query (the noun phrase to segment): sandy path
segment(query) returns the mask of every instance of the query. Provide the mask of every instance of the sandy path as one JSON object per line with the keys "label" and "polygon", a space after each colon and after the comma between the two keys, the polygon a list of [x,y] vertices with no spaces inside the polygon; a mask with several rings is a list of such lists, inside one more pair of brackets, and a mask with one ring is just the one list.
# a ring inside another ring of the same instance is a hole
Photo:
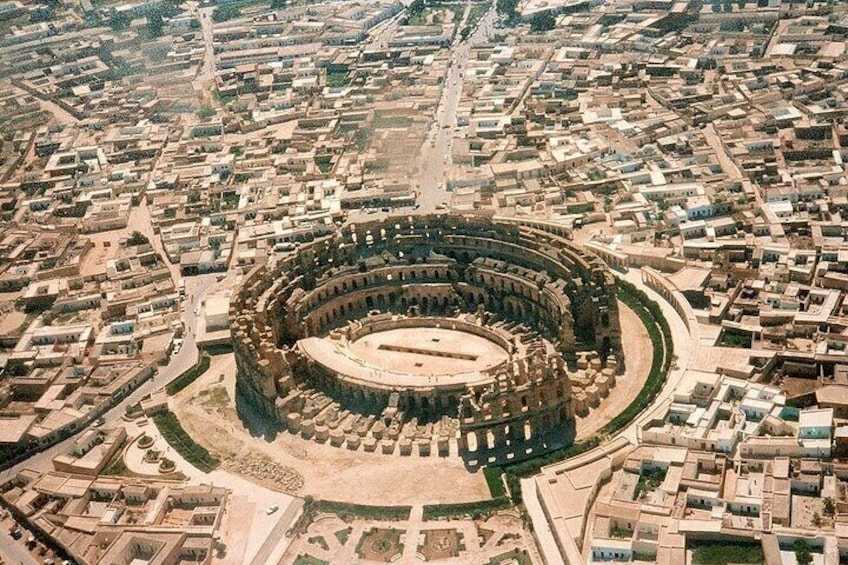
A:
{"label": "sandy path", "polygon": [[650,372],[653,354],[653,348],[646,329],[634,311],[619,301],[619,316],[626,369],[624,374],[617,376],[616,385],[611,391],[608,397],[602,400],[598,408],[591,410],[587,416],[577,418],[577,441],[582,440],[592,435],[626,408],[637,396],[647,379]]}

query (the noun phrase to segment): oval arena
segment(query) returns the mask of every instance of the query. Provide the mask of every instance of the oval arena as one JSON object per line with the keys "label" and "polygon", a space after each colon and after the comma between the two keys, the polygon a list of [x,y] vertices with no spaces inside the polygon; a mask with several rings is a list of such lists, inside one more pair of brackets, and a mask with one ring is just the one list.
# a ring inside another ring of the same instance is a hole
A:
{"label": "oval arena", "polygon": [[402,455],[459,455],[480,465],[503,457],[513,459],[566,442],[573,436],[575,412],[585,414],[600,386],[604,394],[623,366],[614,278],[600,260],[555,232],[472,215],[401,216],[339,228],[334,234],[297,245],[297,249],[249,272],[231,302],[230,314],[238,373],[237,384],[240,406],[303,438],[353,450]]}

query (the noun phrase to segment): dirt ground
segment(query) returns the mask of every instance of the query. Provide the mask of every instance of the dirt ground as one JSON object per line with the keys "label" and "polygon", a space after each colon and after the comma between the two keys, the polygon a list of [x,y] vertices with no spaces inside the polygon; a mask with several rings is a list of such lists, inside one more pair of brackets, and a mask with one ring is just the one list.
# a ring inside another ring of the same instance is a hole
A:
{"label": "dirt ground", "polygon": [[[387,521],[356,519],[346,522],[334,514],[319,514],[292,543],[278,565],[290,565],[299,556],[307,556],[332,564],[385,562],[395,556],[395,563],[449,563],[453,565],[478,565],[488,563],[542,563],[538,556],[532,559],[529,555],[534,555],[532,533],[525,529],[516,511],[500,512],[474,520],[469,518],[464,519],[424,521],[418,507],[419,513],[414,507],[409,520]],[[511,561],[510,556],[518,559],[523,555],[523,560]],[[395,532],[400,532],[400,540],[395,539]],[[401,544],[401,552],[396,551]]]}
{"label": "dirt ground", "polygon": [[[252,436],[238,417],[233,406],[235,395],[235,362],[232,354],[214,356],[210,371],[177,395],[174,409],[189,434],[205,447],[220,456],[227,468],[249,459],[268,458],[290,474],[292,470],[301,476],[302,481],[291,481],[299,487],[291,493],[301,496],[311,494],[326,499],[358,503],[409,504],[474,501],[490,497],[481,471],[470,472],[458,458],[405,456],[353,451],[311,441],[283,432],[270,439]],[[578,439],[591,435],[624,409],[640,391],[650,370],[652,352],[647,332],[633,311],[619,302],[619,312],[627,371],[617,379],[616,387],[588,417],[577,419]],[[268,479],[253,477],[255,481],[270,487]]]}
{"label": "dirt ground", "polygon": [[251,436],[237,416],[230,402],[225,408],[215,401],[210,402],[209,393],[199,394],[221,382],[226,388],[229,399],[234,399],[235,365],[233,354],[214,356],[210,371],[177,395],[173,408],[188,433],[199,443],[223,459],[243,460],[250,455],[262,454],[284,467],[296,470],[303,477],[303,486],[296,494],[301,496],[309,494],[325,499],[366,504],[390,505],[472,501],[490,498],[489,492],[481,471],[469,472],[458,458],[403,456],[349,450],[321,444],[282,432],[272,440]]}
{"label": "dirt ground", "polygon": [[[98,273],[105,272],[106,268],[106,263],[116,257],[119,251],[118,241],[129,234],[128,229],[120,229],[88,234],[84,236],[93,242],[94,246],[85,256],[80,267],[80,272],[81,276],[91,276]],[[108,246],[104,245],[108,242]]]}
{"label": "dirt ground", "polygon": [[650,372],[653,354],[653,350],[648,333],[638,316],[628,307],[619,301],[619,318],[625,362],[625,374],[617,376],[615,386],[597,408],[591,410],[587,416],[577,418],[577,441],[582,440],[592,435],[626,408],[629,403],[636,397],[643,386]]}
{"label": "dirt ground", "polygon": [[15,310],[12,305],[7,303],[8,304],[0,305],[0,334],[5,334],[13,332],[19,329],[26,319],[27,317],[25,312],[19,310]]}

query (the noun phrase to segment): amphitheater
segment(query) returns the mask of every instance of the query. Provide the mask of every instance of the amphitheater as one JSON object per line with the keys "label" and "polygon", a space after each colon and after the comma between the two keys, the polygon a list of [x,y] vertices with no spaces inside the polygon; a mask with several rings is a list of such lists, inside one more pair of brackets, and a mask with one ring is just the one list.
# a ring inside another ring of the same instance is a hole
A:
{"label": "amphitheater", "polygon": [[623,364],[614,277],[597,257],[573,245],[561,230],[474,215],[421,215],[396,217],[341,227],[333,234],[303,244],[248,273],[231,302],[230,317],[238,373],[237,390],[241,408],[303,438],[351,450],[415,456],[459,456],[478,466],[505,458],[514,460],[568,441],[573,436],[575,414],[585,414],[614,384]]}

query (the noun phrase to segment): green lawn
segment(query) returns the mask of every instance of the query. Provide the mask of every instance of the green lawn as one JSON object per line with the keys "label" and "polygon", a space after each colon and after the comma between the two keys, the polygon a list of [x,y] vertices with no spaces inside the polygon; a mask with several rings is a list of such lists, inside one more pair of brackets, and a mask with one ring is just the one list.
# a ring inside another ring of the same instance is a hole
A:
{"label": "green lawn", "polygon": [[195,365],[184,372],[172,381],[166,385],[166,391],[168,395],[173,395],[180,391],[189,385],[208,370],[210,363],[210,357],[206,354],[202,354],[199,360]]}
{"label": "green lawn", "polygon": [[752,340],[750,335],[731,332],[726,330],[722,332],[718,345],[721,346],[739,348],[750,348],[752,344]]}
{"label": "green lawn", "polygon": [[215,469],[219,465],[219,461],[204,448],[195,442],[183,428],[175,415],[170,411],[154,416],[153,420],[162,435],[169,445],[191,464],[202,471],[209,472]]}
{"label": "green lawn", "polygon": [[326,561],[319,559],[307,554],[302,554],[297,557],[294,561],[294,565],[328,565],[330,564]]}
{"label": "green lawn", "polygon": [[693,564],[698,565],[718,565],[730,563],[764,564],[764,556],[761,544],[740,542],[718,542],[704,541],[693,544]]}
{"label": "green lawn", "polygon": [[329,72],[328,70],[326,80],[326,86],[333,88],[340,88],[348,85],[350,81],[348,72],[341,72],[337,71]]}

